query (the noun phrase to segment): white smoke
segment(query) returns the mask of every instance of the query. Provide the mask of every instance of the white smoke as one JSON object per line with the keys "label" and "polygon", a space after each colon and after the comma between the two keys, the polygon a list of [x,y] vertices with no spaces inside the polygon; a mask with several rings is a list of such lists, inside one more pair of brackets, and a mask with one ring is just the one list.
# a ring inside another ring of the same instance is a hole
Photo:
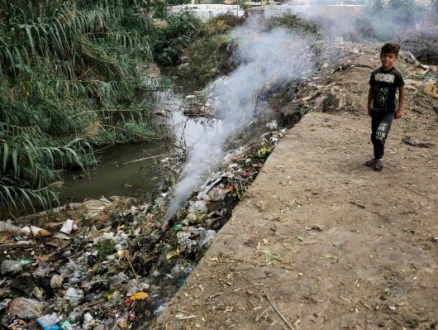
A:
{"label": "white smoke", "polygon": [[281,29],[268,30],[266,26],[251,18],[242,26],[236,28],[232,33],[232,37],[238,45],[238,50],[234,55],[234,60],[242,64],[227,77],[222,77],[215,81],[208,89],[210,93],[205,97],[216,96],[212,107],[213,112],[222,119],[221,132],[215,131],[205,133],[191,149],[188,161],[183,171],[184,176],[175,188],[174,197],[170,204],[166,217],[167,222],[183,203],[189,198],[192,193],[206,178],[211,167],[209,162],[214,163],[221,154],[221,149],[226,139],[238,129],[244,127],[251,121],[257,101],[261,93],[276,86],[280,86],[309,75],[312,71],[312,64],[309,57],[309,48],[314,42],[314,38],[303,33],[293,33],[289,30]]}
{"label": "white smoke", "polygon": [[[184,178],[176,185],[175,194],[167,213],[166,220],[169,220],[178,209],[209,174],[210,163],[214,163],[221,154],[221,148],[227,138],[237,130],[246,126],[253,116],[257,101],[263,92],[310,75],[316,69],[312,65],[310,48],[315,42],[315,38],[303,32],[294,32],[279,28],[270,30],[260,21],[253,18],[248,20],[245,24],[234,29],[231,37],[238,43],[238,50],[233,59],[241,65],[227,77],[221,77],[211,85],[209,96],[216,96],[212,111],[223,119],[222,132],[211,132],[204,135],[193,147],[190,153],[189,160],[184,169]],[[408,27],[417,29],[417,33],[421,33],[420,29],[425,30],[419,22],[425,22],[424,9],[422,12],[414,1],[402,1],[403,6],[397,6],[397,0],[392,0],[387,7],[381,10],[367,6],[350,13],[336,15],[336,10],[343,11],[341,7],[331,11],[330,15],[324,13],[311,19],[323,29],[326,38],[331,39],[343,36],[345,40],[361,43],[366,41],[379,42],[394,40],[401,40]],[[266,17],[274,14],[265,9]]]}

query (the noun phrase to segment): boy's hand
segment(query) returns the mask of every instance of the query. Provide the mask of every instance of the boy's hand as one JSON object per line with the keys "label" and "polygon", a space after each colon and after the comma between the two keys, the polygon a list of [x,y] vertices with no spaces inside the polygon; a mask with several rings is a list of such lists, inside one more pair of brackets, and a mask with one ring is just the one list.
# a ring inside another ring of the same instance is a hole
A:
{"label": "boy's hand", "polygon": [[369,105],[367,111],[368,109],[368,114],[371,118],[372,116],[372,109]]}
{"label": "boy's hand", "polygon": [[402,117],[402,110],[398,110],[395,112],[394,119],[398,119]]}

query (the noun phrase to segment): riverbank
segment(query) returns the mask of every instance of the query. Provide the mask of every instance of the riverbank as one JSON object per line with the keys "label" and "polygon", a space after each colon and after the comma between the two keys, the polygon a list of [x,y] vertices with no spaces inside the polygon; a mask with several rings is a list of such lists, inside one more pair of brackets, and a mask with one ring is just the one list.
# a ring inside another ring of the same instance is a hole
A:
{"label": "riverbank", "polygon": [[[436,179],[438,171],[435,161],[437,147],[419,148],[403,143],[403,123],[414,117],[407,110],[406,117],[394,125],[387,147],[388,151],[383,172],[376,172],[362,165],[370,156],[369,121],[365,115],[343,114],[339,116],[317,113],[306,115],[279,144],[269,158],[255,182],[234,211],[231,219],[218,234],[210,248],[181,289],[167,305],[157,322],[164,329],[210,328],[215,329],[235,327],[239,329],[375,329],[383,325],[387,330],[413,326],[424,329],[436,323],[437,269],[436,259],[438,228],[436,221]],[[433,117],[428,120],[418,119],[418,138],[436,139],[437,124]]]}

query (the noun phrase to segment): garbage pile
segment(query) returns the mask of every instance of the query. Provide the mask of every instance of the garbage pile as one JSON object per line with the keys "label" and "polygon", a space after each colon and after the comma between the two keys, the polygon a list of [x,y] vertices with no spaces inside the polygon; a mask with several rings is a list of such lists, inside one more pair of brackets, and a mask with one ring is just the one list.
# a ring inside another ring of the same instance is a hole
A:
{"label": "garbage pile", "polygon": [[260,143],[237,148],[224,156],[222,165],[209,175],[187,203],[183,205],[170,221],[167,227],[163,227],[165,210],[170,194],[165,192],[153,202],[138,205],[134,199],[112,198],[65,205],[53,214],[39,215],[16,220],[0,221],[0,246],[3,252],[0,257],[0,306],[1,324],[10,329],[138,329],[146,326],[165,308],[166,302],[183,284],[211,243],[217,232],[228,220],[234,207],[241,198],[243,193],[255,178],[274,145],[284,134],[286,130],[278,130],[276,122],[271,122],[266,129]]}

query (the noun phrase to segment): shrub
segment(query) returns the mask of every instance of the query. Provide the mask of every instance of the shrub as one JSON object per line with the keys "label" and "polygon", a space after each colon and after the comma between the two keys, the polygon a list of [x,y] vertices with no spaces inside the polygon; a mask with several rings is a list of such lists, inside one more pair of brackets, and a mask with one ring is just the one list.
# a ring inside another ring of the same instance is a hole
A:
{"label": "shrub", "polygon": [[154,50],[155,56],[158,62],[163,65],[173,65],[178,61],[178,57],[182,50],[190,45],[193,39],[196,35],[198,29],[201,25],[201,20],[195,16],[188,10],[185,10],[167,17],[167,26],[158,29],[158,36],[154,45]]}

